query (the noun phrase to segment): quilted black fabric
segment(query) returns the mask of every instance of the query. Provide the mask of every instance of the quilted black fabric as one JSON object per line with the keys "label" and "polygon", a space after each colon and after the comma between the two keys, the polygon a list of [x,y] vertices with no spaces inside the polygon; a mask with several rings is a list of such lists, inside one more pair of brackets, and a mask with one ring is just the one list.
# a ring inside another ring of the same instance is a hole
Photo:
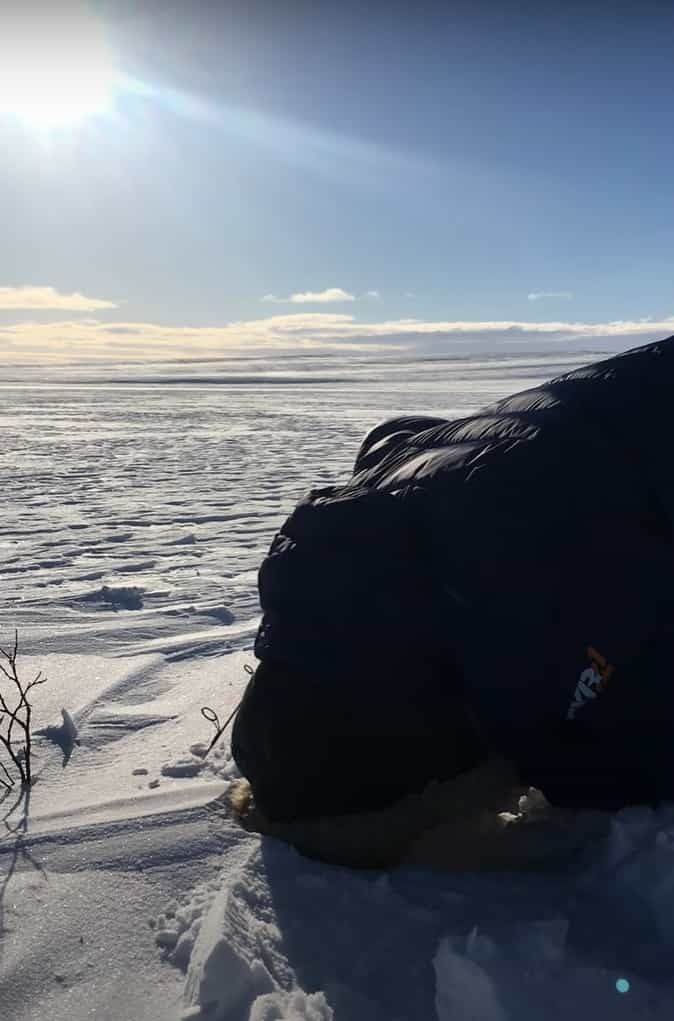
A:
{"label": "quilted black fabric", "polygon": [[263,666],[254,695],[245,698],[233,732],[234,754],[245,773],[268,790],[267,805],[273,813],[282,788],[290,798],[281,815],[316,814],[316,801],[353,811],[389,802],[435,776],[444,778],[469,767],[489,749],[517,760],[524,778],[558,804],[605,807],[674,796],[672,660],[674,649],[674,450],[674,337],[582,368],[458,421],[407,416],[380,424],[363,440],[349,483],[309,492],[278,532],[258,573],[263,619],[254,649]]}

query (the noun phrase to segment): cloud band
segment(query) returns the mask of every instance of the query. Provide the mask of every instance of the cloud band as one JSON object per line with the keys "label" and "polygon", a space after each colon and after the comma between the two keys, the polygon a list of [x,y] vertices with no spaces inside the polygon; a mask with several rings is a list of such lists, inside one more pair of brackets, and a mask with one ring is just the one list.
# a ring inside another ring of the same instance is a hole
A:
{"label": "cloud band", "polygon": [[583,345],[598,349],[618,350],[674,334],[674,316],[658,320],[646,319],[600,323],[497,321],[431,321],[408,319],[359,323],[353,315],[318,312],[304,312],[230,323],[217,327],[166,326],[154,323],[124,322],[106,323],[91,318],[53,323],[23,322],[0,328],[0,363],[101,361],[157,361],[175,358],[207,358],[223,354],[327,349],[348,351],[399,350],[429,354],[480,351],[565,349],[572,351]]}

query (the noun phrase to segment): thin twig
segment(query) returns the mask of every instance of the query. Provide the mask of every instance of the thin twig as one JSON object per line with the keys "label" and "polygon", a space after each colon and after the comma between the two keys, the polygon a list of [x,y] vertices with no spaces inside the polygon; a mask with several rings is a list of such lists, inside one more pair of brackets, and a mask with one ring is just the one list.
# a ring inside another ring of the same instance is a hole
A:
{"label": "thin twig", "polygon": [[19,774],[22,782],[26,782],[26,778],[24,772],[23,764],[19,756],[14,751],[10,742],[5,735],[0,734],[0,742],[7,752]]}
{"label": "thin twig", "polygon": [[15,782],[11,775],[8,771],[3,763],[0,763],[0,767],[5,774],[7,781],[3,780],[0,776],[0,781],[9,791],[15,784]]}

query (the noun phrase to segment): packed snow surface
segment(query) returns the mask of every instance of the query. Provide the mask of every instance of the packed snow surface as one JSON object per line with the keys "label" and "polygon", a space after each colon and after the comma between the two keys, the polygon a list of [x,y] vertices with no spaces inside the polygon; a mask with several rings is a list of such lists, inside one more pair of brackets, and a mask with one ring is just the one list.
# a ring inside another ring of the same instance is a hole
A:
{"label": "packed snow surface", "polygon": [[22,675],[44,672],[49,682],[35,691],[33,754],[37,780],[28,795],[15,788],[0,793],[0,1016],[3,1021],[81,1021],[89,1017],[138,1021],[201,1018],[211,1021],[524,1021],[542,1018],[671,1018],[674,999],[674,806],[625,809],[610,819],[607,833],[564,861],[533,872],[440,872],[421,868],[363,873],[311,862],[281,842],[246,833],[232,821],[222,796],[237,773],[226,738],[205,754],[214,732],[199,710],[211,705],[223,722],[242,696],[259,616],[255,572],[279,524],[307,488],[346,479],[363,434],[381,419],[405,412],[459,416],[589,359],[585,355],[419,361],[293,359],[272,379],[251,364],[65,370],[41,377],[16,368],[1,386],[3,530],[0,540],[0,645],[7,646],[18,627]]}

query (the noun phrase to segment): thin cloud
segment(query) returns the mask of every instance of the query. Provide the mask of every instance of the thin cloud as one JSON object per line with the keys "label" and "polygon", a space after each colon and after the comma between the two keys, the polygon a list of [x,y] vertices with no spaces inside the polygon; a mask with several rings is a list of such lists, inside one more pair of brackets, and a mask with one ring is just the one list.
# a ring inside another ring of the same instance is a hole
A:
{"label": "thin cloud", "polygon": [[375,300],[380,298],[380,292],[376,290],[370,290],[365,293],[364,297],[371,299],[376,299]]}
{"label": "thin cloud", "polygon": [[226,354],[329,350],[338,351],[406,351],[411,353],[440,354],[551,349],[573,351],[585,346],[595,350],[620,350],[674,334],[674,316],[658,320],[646,319],[600,323],[497,321],[430,321],[411,318],[359,323],[352,314],[320,312],[304,312],[229,323],[218,327],[167,326],[154,323],[121,322],[107,323],[94,319],[70,320],[56,323],[24,322],[0,328],[0,364],[33,363],[74,363],[80,361],[135,362],[206,358]]}
{"label": "thin cloud", "polygon": [[528,294],[528,300],[532,302],[547,299],[560,299],[571,300],[573,297],[573,292],[567,291],[544,291],[542,292],[532,292]]}
{"label": "thin cloud", "polygon": [[0,287],[0,310],[85,311],[95,311],[118,308],[117,304],[107,300],[87,297],[78,292],[67,294],[60,293],[52,286],[20,286],[18,287]]}
{"label": "thin cloud", "polygon": [[319,292],[297,292],[285,297],[278,297],[272,294],[265,295],[261,300],[268,303],[289,304],[310,304],[351,302],[356,300],[354,295],[338,287],[332,287]]}

